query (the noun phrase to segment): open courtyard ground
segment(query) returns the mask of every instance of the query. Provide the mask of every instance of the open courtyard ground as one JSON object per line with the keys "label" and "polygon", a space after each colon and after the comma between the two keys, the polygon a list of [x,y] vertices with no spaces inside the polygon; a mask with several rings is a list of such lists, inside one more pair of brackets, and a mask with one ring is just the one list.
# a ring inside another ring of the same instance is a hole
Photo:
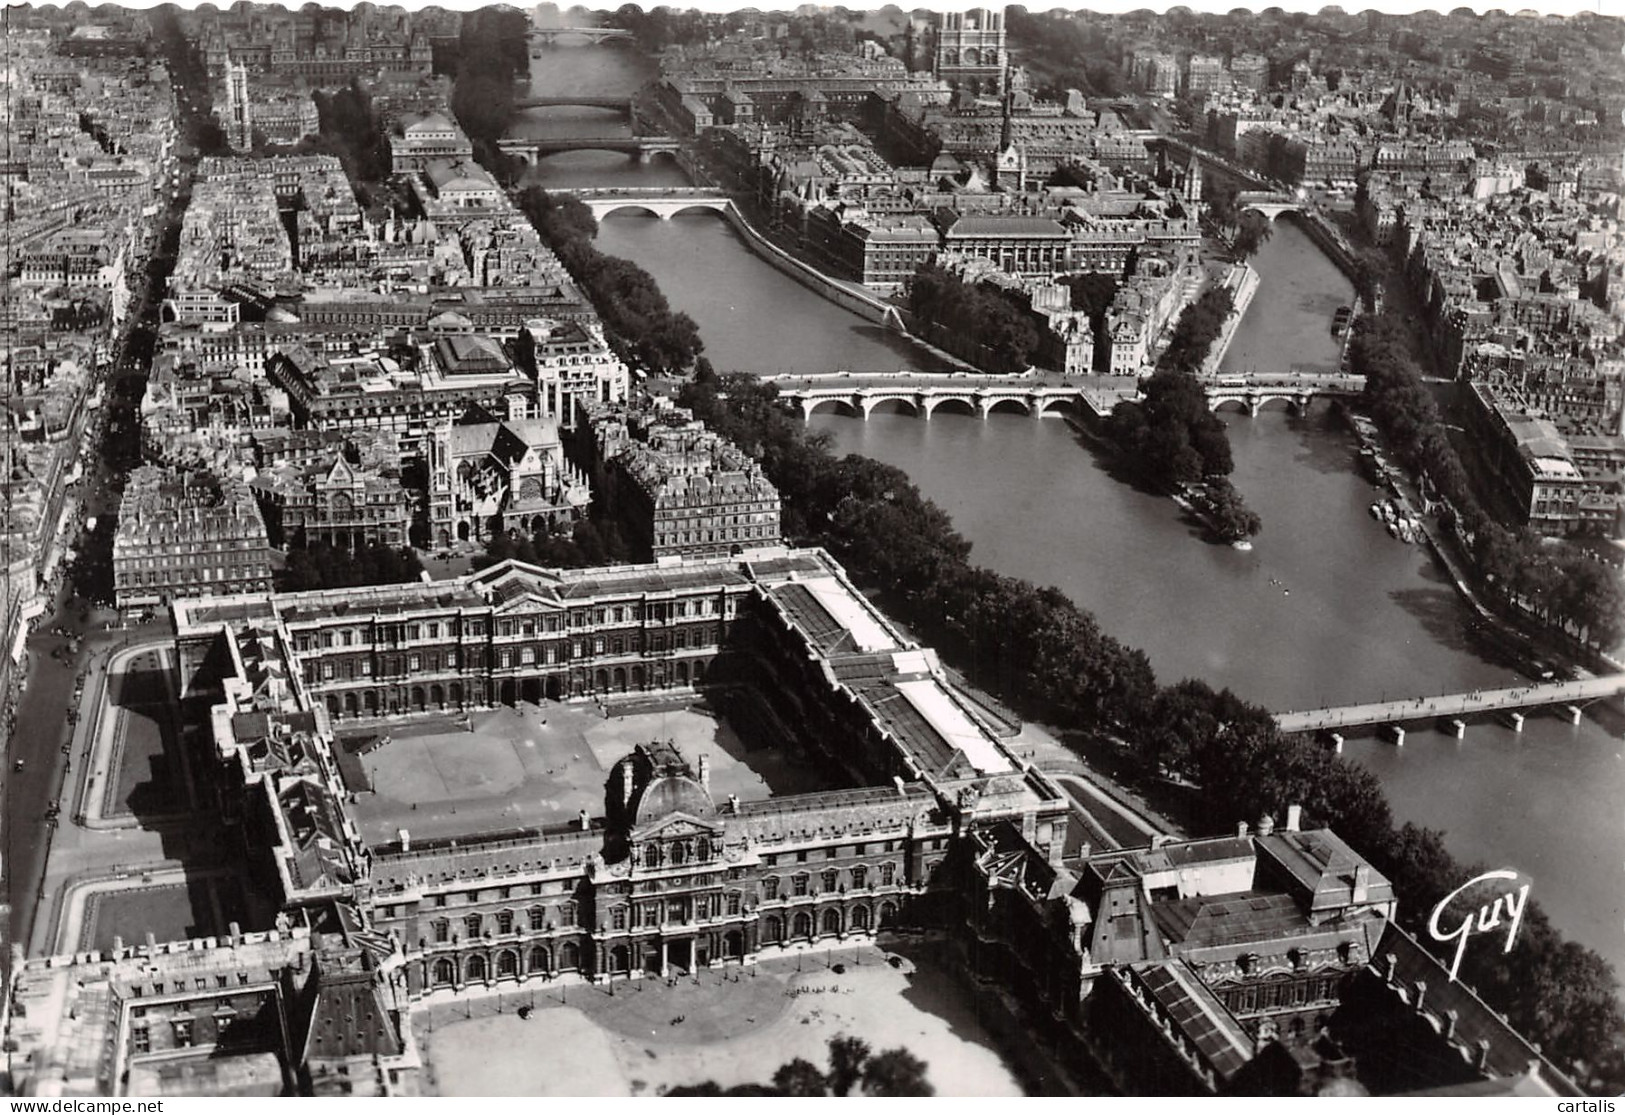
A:
{"label": "open courtyard ground", "polygon": [[[440,1005],[415,1012],[414,1023],[438,1095],[626,1096],[659,1094],[673,1087],[712,1080],[722,1086],[769,1082],[778,1066],[798,1056],[826,1069],[828,1040],[842,1033],[865,1039],[874,1051],[903,1046],[927,1063],[929,1079],[939,1096],[1020,1096],[1024,1092],[969,1004],[969,998],[949,973],[926,962],[898,959],[894,968],[881,948],[868,945],[763,962],[753,970],[708,971],[670,986],[657,979],[618,984],[612,997],[600,986],[509,993],[502,1004],[487,1000]],[[535,1009],[526,1021],[514,1011],[531,1003]]]}
{"label": "open courtyard ground", "polygon": [[185,811],[190,806],[175,734],[176,711],[160,668],[143,657],[109,679],[109,700],[103,714],[112,717],[117,763],[116,778],[109,781],[103,815],[166,815]]}
{"label": "open courtyard ground", "polygon": [[86,909],[79,939],[79,950],[111,950],[117,937],[127,945],[141,944],[149,931],[160,941],[221,935],[233,921],[247,926],[241,889],[234,880],[215,878],[196,878],[183,885],[161,885],[93,894],[86,899]]}
{"label": "open courtyard ground", "polygon": [[372,789],[358,793],[353,810],[365,839],[373,843],[392,841],[403,827],[416,839],[441,839],[571,822],[582,809],[595,818],[604,815],[606,781],[612,766],[641,743],[672,739],[692,764],[707,756],[712,794],[721,803],[734,793],[742,802],[838,786],[818,768],[797,762],[779,747],[748,747],[725,721],[698,707],[608,717],[595,705],[525,705],[473,713],[466,721],[449,717],[387,727],[388,741],[356,757]]}

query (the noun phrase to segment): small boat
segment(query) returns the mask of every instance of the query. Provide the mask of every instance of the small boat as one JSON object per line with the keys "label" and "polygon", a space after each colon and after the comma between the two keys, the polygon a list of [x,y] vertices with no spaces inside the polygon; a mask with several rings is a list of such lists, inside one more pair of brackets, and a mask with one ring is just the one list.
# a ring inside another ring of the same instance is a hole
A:
{"label": "small boat", "polygon": [[1400,537],[1398,522],[1390,518],[1386,524],[1389,534],[1396,538]]}
{"label": "small boat", "polygon": [[1382,517],[1381,505],[1375,502],[1370,505],[1369,509],[1373,518],[1380,520]]}

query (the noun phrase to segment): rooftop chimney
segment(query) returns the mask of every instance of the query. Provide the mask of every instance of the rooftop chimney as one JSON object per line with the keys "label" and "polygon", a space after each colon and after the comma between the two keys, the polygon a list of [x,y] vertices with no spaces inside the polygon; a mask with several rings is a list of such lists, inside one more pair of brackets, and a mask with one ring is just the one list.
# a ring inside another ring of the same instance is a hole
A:
{"label": "rooftop chimney", "polygon": [[581,831],[589,831],[590,827],[590,818],[587,810],[581,809],[578,814],[578,820]]}
{"label": "rooftop chimney", "polygon": [[1386,970],[1385,978],[1391,985],[1396,978],[1397,968],[1397,956],[1392,953],[1387,953],[1384,958]]}
{"label": "rooftop chimney", "polygon": [[1237,838],[1244,838],[1248,836],[1250,827],[1248,823],[1244,821],[1240,821],[1237,825]]}
{"label": "rooftop chimney", "polygon": [[1259,836],[1264,837],[1271,835],[1274,829],[1274,821],[1272,815],[1266,813],[1260,817],[1258,824],[1258,832]]}
{"label": "rooftop chimney", "polygon": [[1300,831],[1301,821],[1301,806],[1297,804],[1292,804],[1288,807],[1285,827],[1286,831],[1292,832],[1296,832]]}
{"label": "rooftop chimney", "polygon": [[736,815],[739,813],[739,798],[737,794],[730,793],[728,797],[730,812]]}
{"label": "rooftop chimney", "polygon": [[622,775],[621,779],[623,800],[623,807],[629,807],[634,791],[633,773],[630,762],[625,762],[622,767]]}
{"label": "rooftop chimney", "polygon": [[1478,1072],[1487,1072],[1491,1048],[1491,1044],[1488,1039],[1481,1039],[1477,1042],[1475,1064]]}
{"label": "rooftop chimney", "polygon": [[1412,1005],[1413,1009],[1419,1011],[1422,1009],[1424,1003],[1427,990],[1427,983],[1423,980],[1417,980],[1414,986],[1414,995]]}
{"label": "rooftop chimney", "polygon": [[228,929],[230,939],[232,944],[236,945],[241,943],[242,937],[240,923],[234,921],[229,924]]}
{"label": "rooftop chimney", "polygon": [[410,852],[411,840],[409,830],[401,827],[398,831],[398,837],[401,847],[402,853]]}
{"label": "rooftop chimney", "polygon": [[707,755],[703,754],[698,757],[698,781],[703,788],[709,790],[710,782],[710,761]]}
{"label": "rooftop chimney", "polygon": [[1371,869],[1368,864],[1360,863],[1355,868],[1351,899],[1353,904],[1361,904],[1369,901],[1369,892]]}
{"label": "rooftop chimney", "polygon": [[1448,1009],[1445,1013],[1443,1024],[1443,1036],[1448,1040],[1453,1039],[1456,1027],[1459,1020],[1459,1013],[1454,1009]]}

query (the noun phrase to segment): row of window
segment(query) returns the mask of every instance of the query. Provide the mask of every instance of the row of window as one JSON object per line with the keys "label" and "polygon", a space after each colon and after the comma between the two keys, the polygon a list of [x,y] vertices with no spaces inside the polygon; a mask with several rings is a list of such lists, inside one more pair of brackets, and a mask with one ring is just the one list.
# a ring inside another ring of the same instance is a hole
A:
{"label": "row of window", "polygon": [[[866,842],[852,845],[849,850],[834,845],[823,848],[823,859],[834,859],[844,852],[854,856],[864,856],[873,851],[893,852],[897,850],[900,843],[896,838],[870,844]],[[789,857],[793,855],[795,863],[807,863],[810,853],[808,849],[802,849],[792,853],[776,853],[768,854],[763,857],[763,863],[769,867],[777,866],[782,855],[789,863]],[[937,836],[921,841],[922,850],[940,851],[945,847],[947,838],[942,836]]]}
{"label": "row of window", "polygon": [[[790,877],[790,896],[801,897],[814,893],[835,893],[841,889],[841,872],[836,869],[826,869],[817,876],[821,885],[818,891],[811,891],[812,876],[808,873],[798,873]],[[861,889],[871,884],[870,870],[866,865],[855,865],[849,869],[851,889]],[[770,875],[762,880],[762,893],[764,900],[775,900],[781,897],[782,880]],[[882,886],[893,886],[896,878],[896,864],[887,861],[878,867],[878,884]]]}
{"label": "row of window", "polygon": [[[515,932],[516,914],[511,910],[500,910],[493,915],[490,923],[496,934],[505,935]],[[545,907],[530,907],[526,912],[526,921],[530,930],[541,931],[551,927],[549,916],[550,910]],[[487,924],[486,916],[478,913],[470,913],[461,919],[468,936],[476,939],[485,931]],[[577,919],[577,908],[575,902],[567,902],[557,908],[558,926],[574,926]],[[451,922],[443,918],[434,920],[432,927],[433,940],[437,943],[446,943],[450,940]],[[436,896],[441,900],[446,896]]]}

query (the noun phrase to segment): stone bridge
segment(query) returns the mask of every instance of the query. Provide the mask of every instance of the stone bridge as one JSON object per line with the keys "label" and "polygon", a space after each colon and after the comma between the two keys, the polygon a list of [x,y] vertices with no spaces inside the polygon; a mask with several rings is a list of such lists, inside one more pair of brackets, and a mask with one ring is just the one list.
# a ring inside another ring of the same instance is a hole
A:
{"label": "stone bridge", "polygon": [[534,44],[552,45],[562,38],[581,38],[593,45],[598,45],[608,41],[631,41],[635,38],[630,31],[614,28],[566,27],[562,28],[531,28],[526,33],[526,37]]}
{"label": "stone bridge", "polygon": [[633,101],[626,97],[553,96],[549,97],[528,97],[516,99],[514,105],[515,110],[556,107],[579,107],[611,109],[630,116],[633,110]]}
{"label": "stone bridge", "polygon": [[1124,377],[984,376],[963,373],[945,374],[905,372],[868,374],[844,372],[824,375],[786,375],[761,377],[777,386],[781,401],[796,405],[805,419],[822,408],[869,417],[880,404],[897,403],[927,420],[942,406],[984,417],[997,410],[1012,410],[1035,416],[1073,414],[1081,405],[1103,414],[1123,398],[1133,398],[1137,391],[1133,379]]}
{"label": "stone bridge", "polygon": [[1364,377],[1347,375],[1292,374],[1284,376],[1251,375],[1207,377],[1202,382],[1211,409],[1217,411],[1227,405],[1244,410],[1250,416],[1257,416],[1262,407],[1271,402],[1283,401],[1299,413],[1306,412],[1316,396],[1358,396],[1364,389]]}
{"label": "stone bridge", "polygon": [[531,164],[550,155],[576,150],[598,150],[624,153],[641,160],[653,155],[676,155],[680,148],[679,140],[664,136],[605,136],[601,137],[557,137],[542,139],[509,138],[497,141],[500,149]]}
{"label": "stone bridge", "polygon": [[629,188],[586,188],[567,191],[588,206],[595,218],[600,220],[612,213],[623,210],[643,211],[668,220],[676,214],[697,209],[705,209],[726,213],[734,205],[725,191],[704,187],[677,187],[663,188],[633,187]]}
{"label": "stone bridge", "polygon": [[1253,210],[1260,212],[1272,223],[1282,212],[1303,212],[1303,205],[1298,199],[1290,195],[1269,191],[1242,191],[1237,194],[1235,205],[1238,212]]}

